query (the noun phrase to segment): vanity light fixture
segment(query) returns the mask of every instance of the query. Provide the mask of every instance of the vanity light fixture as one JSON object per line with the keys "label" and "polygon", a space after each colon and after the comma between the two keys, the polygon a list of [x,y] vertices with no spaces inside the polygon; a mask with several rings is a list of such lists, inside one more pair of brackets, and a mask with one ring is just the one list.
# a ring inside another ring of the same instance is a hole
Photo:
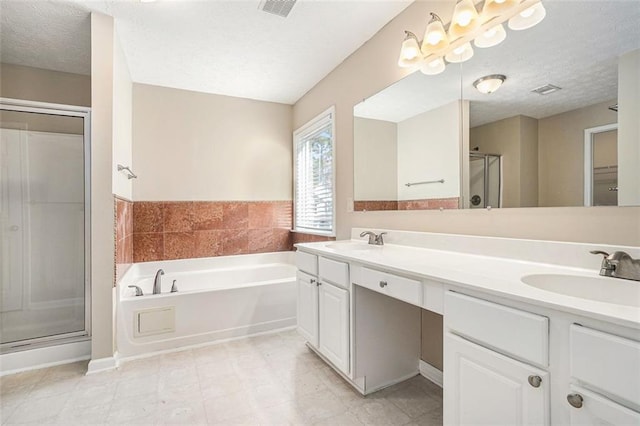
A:
{"label": "vanity light fixture", "polygon": [[534,26],[543,20],[546,15],[546,11],[541,2],[539,2],[515,15],[509,19],[508,23],[508,27],[512,30],[524,30],[530,28]]}
{"label": "vanity light fixture", "polygon": [[398,65],[405,68],[420,68],[423,73],[433,75],[444,71],[447,62],[452,63],[464,62],[472,57],[474,53],[470,42],[473,40],[475,46],[481,48],[496,46],[506,39],[506,32],[503,23],[508,21],[508,27],[513,30],[523,30],[532,27],[544,19],[546,12],[540,0],[485,0],[481,15],[479,14],[472,0],[459,0],[456,4],[451,21],[447,29],[439,16],[434,13],[430,13],[430,19],[421,42],[413,32],[405,31],[405,37],[402,43]]}
{"label": "vanity light fixture", "polygon": [[442,52],[449,47],[449,40],[441,19],[437,14],[431,13],[431,18],[427,26],[421,48],[422,54],[426,56],[434,53],[438,53]]}
{"label": "vanity light fixture", "polygon": [[402,44],[398,65],[401,67],[409,67],[417,65],[423,61],[422,55],[420,50],[420,46],[417,38],[415,34],[409,31],[405,31],[405,38]]}
{"label": "vanity light fixture", "polygon": [[495,26],[484,32],[474,39],[474,46],[481,48],[486,48],[495,46],[499,44],[506,39],[506,32],[502,24],[499,24]]}
{"label": "vanity light fixture", "polygon": [[506,75],[497,74],[493,74],[482,77],[473,82],[473,86],[480,92],[484,94],[489,94],[494,92],[499,89],[506,79]]}
{"label": "vanity light fixture", "polygon": [[476,29],[480,22],[478,13],[472,0],[459,0],[455,7],[451,24],[449,28],[449,34],[452,40],[465,35]]}
{"label": "vanity light fixture", "polygon": [[445,55],[445,59],[450,63],[458,63],[465,62],[473,56],[474,52],[469,42],[468,42],[456,48],[449,52]]}

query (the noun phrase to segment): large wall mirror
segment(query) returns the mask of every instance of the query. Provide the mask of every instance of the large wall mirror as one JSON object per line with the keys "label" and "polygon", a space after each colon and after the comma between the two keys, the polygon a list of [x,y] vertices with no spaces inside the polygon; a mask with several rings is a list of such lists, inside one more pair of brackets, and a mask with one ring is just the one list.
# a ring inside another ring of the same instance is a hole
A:
{"label": "large wall mirror", "polygon": [[[443,74],[427,76],[417,72],[354,106],[354,197],[356,210],[562,206],[640,205],[640,24],[640,1],[544,2],[548,15],[539,25],[526,31],[508,31],[506,40],[497,46],[485,49],[475,48],[475,56],[461,65],[449,64]],[[499,89],[489,94],[480,93],[474,86],[475,81],[490,74],[507,77]]]}

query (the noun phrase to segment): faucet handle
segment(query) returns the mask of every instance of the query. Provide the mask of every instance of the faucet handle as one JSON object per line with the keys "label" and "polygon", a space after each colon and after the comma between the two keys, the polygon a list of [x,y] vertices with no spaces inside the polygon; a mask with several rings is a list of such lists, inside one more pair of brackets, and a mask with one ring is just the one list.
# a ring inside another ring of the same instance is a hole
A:
{"label": "faucet handle", "polygon": [[139,286],[133,285],[129,285],[128,288],[134,288],[135,290],[135,296],[143,296],[143,292],[141,288]]}
{"label": "faucet handle", "polygon": [[376,235],[375,240],[375,244],[378,245],[382,245],[384,244],[383,235],[385,235],[388,233],[386,232],[381,232],[380,234]]}
{"label": "faucet handle", "polygon": [[609,257],[609,253],[599,250],[593,250],[589,253],[596,255],[602,255],[606,258]]}

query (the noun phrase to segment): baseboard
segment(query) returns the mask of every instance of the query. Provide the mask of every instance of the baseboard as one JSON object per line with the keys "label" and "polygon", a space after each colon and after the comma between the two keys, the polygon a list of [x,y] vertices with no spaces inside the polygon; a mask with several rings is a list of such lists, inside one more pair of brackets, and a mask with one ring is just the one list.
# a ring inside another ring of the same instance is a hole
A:
{"label": "baseboard", "polygon": [[443,372],[431,365],[420,359],[419,364],[419,370],[421,375],[435,384],[442,388],[443,386]]}
{"label": "baseboard", "polygon": [[88,375],[100,372],[108,371],[116,369],[118,365],[117,359],[113,356],[111,357],[102,358],[96,359],[91,359],[88,365],[87,374]]}

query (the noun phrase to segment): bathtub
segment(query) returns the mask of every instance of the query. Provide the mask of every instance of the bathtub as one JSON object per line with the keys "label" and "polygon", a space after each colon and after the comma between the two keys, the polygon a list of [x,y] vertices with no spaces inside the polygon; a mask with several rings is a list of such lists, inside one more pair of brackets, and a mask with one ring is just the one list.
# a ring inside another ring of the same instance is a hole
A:
{"label": "bathtub", "polygon": [[[133,264],[118,282],[116,292],[116,338],[118,358],[128,358],[195,345],[203,344],[296,326],[296,284],[293,252],[269,253],[143,263]],[[158,269],[164,269],[161,294],[152,295],[154,277]],[[142,289],[144,296],[135,296],[135,290],[128,285],[136,285]],[[174,279],[178,292],[170,293]]]}

